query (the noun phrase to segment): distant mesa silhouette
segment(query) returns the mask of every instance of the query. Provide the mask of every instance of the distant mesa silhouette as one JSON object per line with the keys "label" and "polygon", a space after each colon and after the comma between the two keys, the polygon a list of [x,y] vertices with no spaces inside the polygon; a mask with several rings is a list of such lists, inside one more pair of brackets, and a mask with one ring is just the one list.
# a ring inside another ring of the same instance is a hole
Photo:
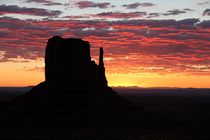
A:
{"label": "distant mesa silhouette", "polygon": [[46,47],[45,58],[45,81],[32,88],[30,91],[16,99],[16,100],[11,103],[19,105],[23,104],[27,104],[27,106],[39,106],[42,108],[47,105],[60,106],[70,107],[71,106],[108,106],[133,106],[133,103],[130,102],[118,95],[116,93],[112,88],[108,87],[106,78],[105,73],[105,69],[103,59],[103,48],[100,48],[99,55],[99,64],[97,65],[95,61],[91,60],[90,51],[90,46],[89,42],[80,39],[74,38],[69,38],[65,39],[59,36],[55,36],[49,39]]}

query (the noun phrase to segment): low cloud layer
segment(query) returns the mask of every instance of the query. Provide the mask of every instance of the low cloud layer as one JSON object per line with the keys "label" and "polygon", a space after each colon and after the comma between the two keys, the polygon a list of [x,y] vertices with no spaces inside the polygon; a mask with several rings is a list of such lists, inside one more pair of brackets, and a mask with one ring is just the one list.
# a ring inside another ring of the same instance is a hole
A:
{"label": "low cloud layer", "polygon": [[121,72],[133,73],[143,72],[155,72],[163,74],[168,72],[175,73],[182,72],[192,74],[206,74],[210,73],[210,38],[209,40],[210,32],[210,20],[202,21],[198,19],[172,20],[122,20],[116,21],[94,20],[90,20],[86,21],[82,20],[44,20],[40,21],[32,20],[23,20],[5,17],[1,17],[0,20],[1,24],[0,57],[0,62],[14,61],[19,59],[32,60],[42,59],[44,56],[44,52],[47,40],[54,35],[59,35],[65,37],[77,37],[89,41],[91,44],[93,58],[98,58],[98,47],[104,47],[105,53],[105,63],[106,63],[110,73],[120,72],[119,68],[125,70]]}

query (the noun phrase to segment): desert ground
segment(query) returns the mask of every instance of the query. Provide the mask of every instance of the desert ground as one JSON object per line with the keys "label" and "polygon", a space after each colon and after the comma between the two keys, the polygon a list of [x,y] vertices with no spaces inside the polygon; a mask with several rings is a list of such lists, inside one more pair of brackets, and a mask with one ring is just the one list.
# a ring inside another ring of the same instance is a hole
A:
{"label": "desert ground", "polygon": [[[102,118],[92,118],[92,115],[83,120],[85,125],[81,125],[81,121],[78,117],[78,113],[85,112],[80,110],[76,115],[63,112],[49,113],[29,113],[1,112],[0,121],[1,126],[0,129],[0,138],[5,139],[19,139],[23,140],[28,139],[65,139],[66,137],[70,139],[89,139],[102,140],[106,139],[127,140],[177,140],[175,139],[184,140],[195,140],[210,139],[210,89],[196,89],[190,88],[186,89],[174,88],[138,88],[134,87],[130,88],[119,87],[115,87],[114,90],[118,92],[118,94],[140,106],[143,106],[146,111],[169,118],[176,121],[180,126],[173,129],[173,126],[171,130],[148,127],[138,127],[126,124],[126,120],[120,121],[116,124],[120,126],[107,126],[99,127],[93,123],[97,122],[106,121]],[[27,91],[32,87],[25,87],[23,88],[0,88],[0,102],[4,104],[6,102],[11,101]],[[64,125],[69,119],[73,121],[67,125]],[[118,116],[119,120],[125,116]],[[132,115],[135,115],[135,110],[133,110]],[[141,125],[141,122],[138,122],[137,125]],[[139,119],[143,122],[145,120]],[[105,112],[99,112],[103,114]]]}

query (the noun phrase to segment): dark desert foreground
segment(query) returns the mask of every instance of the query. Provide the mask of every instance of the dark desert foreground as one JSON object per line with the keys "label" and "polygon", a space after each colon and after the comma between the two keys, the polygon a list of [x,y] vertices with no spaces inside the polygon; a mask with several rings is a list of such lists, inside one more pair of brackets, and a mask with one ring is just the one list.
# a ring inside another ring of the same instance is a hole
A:
{"label": "dark desert foreground", "polygon": [[[198,139],[198,140],[210,138],[210,118],[210,111],[209,113],[210,105],[210,89],[185,89],[169,88],[165,89],[157,88],[126,88],[118,87],[113,89],[118,92],[118,94],[135,103],[141,106],[144,106],[145,110],[164,116],[167,116],[183,124],[187,125],[187,130],[182,130],[176,129],[169,131],[164,130],[160,130],[136,129],[131,129],[101,128],[96,128],[92,127],[88,128],[73,128],[76,130],[72,130],[72,127],[66,128],[59,125],[60,120],[61,116],[57,115],[57,117],[49,117],[48,120],[43,120],[43,126],[39,126],[42,128],[31,127],[30,129],[28,126],[32,126],[36,124],[18,124],[24,119],[31,119],[36,116],[29,116],[32,118],[26,118],[16,117],[12,120],[10,119],[14,117],[6,117],[1,115],[1,135],[0,137],[16,139],[31,139],[44,138],[53,139],[63,138],[67,135],[73,139],[113,139],[152,140],[172,140],[181,139],[185,140]],[[25,88],[0,88],[0,95],[1,103],[15,98],[23,94],[31,88],[27,87]],[[52,134],[53,132],[55,137],[52,137],[48,134]],[[46,128],[48,124],[51,128]],[[53,122],[52,126],[49,124]]]}
{"label": "dark desert foreground", "polygon": [[144,106],[145,109],[156,113],[168,116],[172,118],[181,122],[186,123],[193,129],[197,132],[202,132],[209,131],[210,117],[210,89],[197,89],[189,88],[185,89],[179,88],[167,88],[163,89],[159,88],[116,88],[116,89],[120,94],[120,95],[137,104]]}

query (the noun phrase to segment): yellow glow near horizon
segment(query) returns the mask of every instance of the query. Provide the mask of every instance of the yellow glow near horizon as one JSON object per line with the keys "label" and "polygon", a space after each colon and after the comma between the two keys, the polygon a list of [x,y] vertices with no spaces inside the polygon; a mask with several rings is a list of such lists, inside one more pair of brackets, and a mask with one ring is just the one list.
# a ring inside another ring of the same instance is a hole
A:
{"label": "yellow glow near horizon", "polygon": [[32,62],[27,63],[25,62],[8,62],[0,63],[0,86],[3,87],[7,86],[11,87],[16,86],[28,86],[35,85],[43,81],[44,79],[44,74],[43,72],[39,72],[27,70],[23,70],[26,68],[32,68],[35,66],[43,66],[43,63],[38,61],[34,61]]}
{"label": "yellow glow near horizon", "polygon": [[[153,73],[146,73],[128,74],[112,73],[108,73],[106,74],[109,85],[110,86],[129,86],[150,87],[177,87],[186,88],[190,87],[197,88],[210,88],[210,84],[209,79],[210,79],[210,75],[205,75],[199,76],[195,75],[175,74],[171,74],[161,75]],[[10,62],[0,63],[0,68],[1,66],[0,73],[0,85],[1,87],[10,86],[10,87],[15,86],[27,86],[36,85],[41,82],[44,81],[44,71],[33,71],[33,69],[31,68],[38,67],[44,67],[44,65],[43,61],[32,61],[30,62]]]}
{"label": "yellow glow near horizon", "polygon": [[210,88],[210,81],[209,83],[210,76],[200,76],[192,75],[176,74],[172,74],[160,75],[152,73],[145,73],[143,74],[132,74],[134,75],[128,74],[108,74],[107,77],[110,86],[129,86],[148,87],[173,87],[188,88],[192,87],[193,88]]}

